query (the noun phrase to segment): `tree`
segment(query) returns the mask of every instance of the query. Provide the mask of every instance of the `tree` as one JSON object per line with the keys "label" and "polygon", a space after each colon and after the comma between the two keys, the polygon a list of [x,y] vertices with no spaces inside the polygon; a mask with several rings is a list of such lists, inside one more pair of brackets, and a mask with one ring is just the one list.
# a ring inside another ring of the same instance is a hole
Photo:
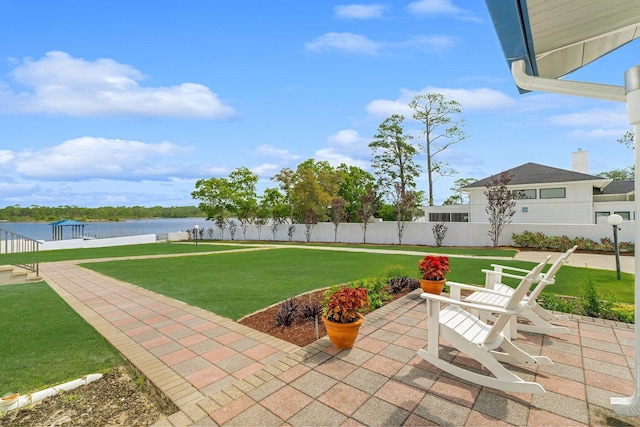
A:
{"label": "tree", "polygon": [[424,139],[424,143],[421,147],[426,155],[426,160],[428,183],[428,205],[433,207],[434,201],[433,184],[435,180],[434,175],[443,176],[452,176],[458,173],[445,162],[439,161],[435,157],[450,146],[469,138],[463,130],[464,124],[464,119],[454,119],[454,116],[461,114],[460,102],[453,100],[447,100],[443,94],[435,93],[416,95],[408,105],[414,111],[411,117],[425,125],[421,135]]}
{"label": "tree", "polygon": [[256,186],[259,178],[257,174],[252,173],[247,167],[240,167],[233,171],[230,175],[228,180],[230,188],[232,192],[232,212],[237,218],[241,225],[243,233],[243,238],[246,239],[246,233],[248,225],[254,222],[257,208],[257,199]]}
{"label": "tree", "polygon": [[397,182],[400,186],[400,192],[403,196],[407,190],[415,188],[415,179],[419,176],[421,169],[415,162],[414,158],[418,153],[417,149],[410,142],[412,138],[404,133],[403,123],[405,118],[401,115],[394,114],[383,121],[369,146],[373,151],[373,157],[372,166],[379,183],[379,191],[386,193],[392,193]]}
{"label": "tree", "polygon": [[258,211],[262,215],[267,215],[271,221],[271,229],[273,237],[273,240],[276,240],[277,232],[280,225],[286,222],[287,215],[288,215],[289,208],[285,200],[284,195],[275,188],[266,188],[263,194]]}
{"label": "tree", "polygon": [[312,158],[298,165],[292,180],[292,187],[290,193],[290,199],[292,204],[293,216],[296,222],[304,222],[307,240],[309,242],[314,225],[318,222],[326,220],[328,217],[329,208],[333,199],[337,194],[340,182],[342,178],[342,172],[336,170],[326,161],[315,162]]}
{"label": "tree", "polygon": [[485,186],[484,194],[487,199],[487,204],[486,211],[489,217],[490,229],[488,233],[493,243],[493,246],[498,246],[499,238],[501,232],[506,224],[510,223],[515,212],[515,202],[513,199],[513,193],[507,187],[513,176],[509,171],[503,171],[498,175],[494,175],[491,179]]}
{"label": "tree", "polygon": [[198,180],[195,185],[196,190],[191,193],[193,198],[200,201],[198,206],[200,210],[206,214],[206,220],[217,220],[224,217],[233,207],[233,191],[227,179],[223,178],[211,178],[206,180],[204,179]]}
{"label": "tree", "polygon": [[602,172],[597,174],[598,177],[608,178],[619,181],[622,180],[634,180],[635,174],[635,167],[636,166],[632,165],[625,168],[619,169],[614,169],[610,171]]}
{"label": "tree", "polygon": [[368,222],[372,215],[376,212],[378,199],[377,195],[373,188],[369,188],[365,194],[360,197],[358,213],[358,216],[362,222],[363,236],[363,243],[366,243],[366,234]]}
{"label": "tree", "polygon": [[341,196],[337,196],[333,198],[331,205],[331,218],[334,225],[334,241],[337,242],[337,236],[339,224],[344,220],[346,212],[346,202]]}
{"label": "tree", "polygon": [[618,140],[618,142],[624,145],[628,148],[634,148],[635,144],[634,139],[635,141],[635,136],[633,132],[631,131],[627,131],[623,136],[623,137]]}
{"label": "tree", "polygon": [[413,221],[415,214],[415,208],[418,202],[418,192],[411,190],[405,190],[403,193],[399,182],[395,184],[395,190],[393,198],[394,216],[396,220],[398,240],[398,244],[402,245],[402,240],[403,234],[409,222]]}
{"label": "tree", "polygon": [[444,201],[443,205],[447,205],[464,204],[468,201],[468,195],[462,192],[460,189],[465,186],[477,181],[475,178],[460,178],[454,181],[454,186],[449,189],[454,193]]}
{"label": "tree", "polygon": [[342,179],[339,185],[338,194],[345,202],[345,218],[346,222],[356,222],[360,198],[366,193],[368,188],[374,187],[375,183],[375,179],[372,174],[359,167],[351,165],[347,166],[345,163],[338,165],[337,170],[342,173]]}

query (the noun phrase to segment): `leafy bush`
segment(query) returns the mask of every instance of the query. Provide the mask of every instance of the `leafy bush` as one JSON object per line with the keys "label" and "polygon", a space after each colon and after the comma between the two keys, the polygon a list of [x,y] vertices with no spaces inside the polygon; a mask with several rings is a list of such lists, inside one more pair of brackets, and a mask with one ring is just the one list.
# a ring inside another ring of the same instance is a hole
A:
{"label": "leafy bush", "polygon": [[419,279],[406,277],[393,277],[388,280],[389,289],[392,294],[397,294],[406,290],[411,291],[419,288],[420,284]]}
{"label": "leafy bush", "polygon": [[538,299],[538,303],[543,307],[549,310],[572,314],[577,314],[579,311],[579,305],[577,299],[573,298],[565,297],[561,297],[555,294],[543,293],[541,297]]}
{"label": "leafy bush", "polygon": [[605,300],[601,298],[593,282],[589,279],[584,287],[584,294],[578,298],[554,295],[556,294],[543,293],[537,301],[541,306],[549,310],[572,314],[576,314],[628,323],[635,323],[635,310],[633,305],[616,302],[613,294],[608,294]]}
{"label": "leafy bush", "polygon": [[407,276],[406,269],[404,266],[397,264],[390,266],[386,268],[382,274],[383,277],[389,278],[402,277]]}
{"label": "leafy bush", "polygon": [[608,318],[622,322],[627,323],[635,323],[635,310],[634,305],[630,304],[620,303],[614,303],[610,310],[610,315]]}
{"label": "leafy bush", "polygon": [[322,315],[322,306],[320,300],[311,296],[307,296],[305,300],[300,303],[300,314],[303,319],[315,319],[316,316],[319,317]]}
{"label": "leafy bush", "polygon": [[[610,238],[606,237],[601,238],[599,242],[583,237],[577,237],[572,239],[565,235],[561,236],[547,236],[543,233],[537,232],[524,231],[522,234],[512,233],[512,239],[514,246],[528,248],[544,250],[549,249],[557,250],[564,252],[576,244],[578,250],[593,250],[606,251],[610,252],[614,251],[614,245]],[[630,242],[619,242],[619,248],[624,251],[629,252],[634,252],[634,244]]]}
{"label": "leafy bush", "polygon": [[295,302],[295,298],[290,298],[282,303],[277,311],[275,321],[278,326],[291,326],[295,320],[297,312],[298,306],[299,305]]}
{"label": "leafy bush", "polygon": [[591,280],[588,280],[584,288],[584,294],[580,298],[580,304],[584,315],[591,317],[601,317],[603,310],[604,306],[602,301],[600,300],[599,295],[594,284]]}

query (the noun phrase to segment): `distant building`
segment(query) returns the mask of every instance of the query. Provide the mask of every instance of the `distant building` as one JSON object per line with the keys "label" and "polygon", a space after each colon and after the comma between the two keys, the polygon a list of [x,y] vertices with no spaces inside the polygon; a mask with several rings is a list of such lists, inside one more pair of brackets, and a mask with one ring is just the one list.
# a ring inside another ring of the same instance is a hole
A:
{"label": "distant building", "polygon": [[[587,174],[588,160],[586,151],[573,152],[573,171],[532,163],[527,163],[508,170],[513,176],[508,188],[514,192],[516,205],[512,223],[547,224],[597,224],[613,213],[619,214],[626,220],[635,220],[634,200],[635,194],[634,181],[618,181]],[[460,188],[469,195],[469,204],[459,205],[427,206],[423,208],[426,222],[488,222],[488,216],[485,210],[488,201],[484,195],[485,187],[497,174]]]}

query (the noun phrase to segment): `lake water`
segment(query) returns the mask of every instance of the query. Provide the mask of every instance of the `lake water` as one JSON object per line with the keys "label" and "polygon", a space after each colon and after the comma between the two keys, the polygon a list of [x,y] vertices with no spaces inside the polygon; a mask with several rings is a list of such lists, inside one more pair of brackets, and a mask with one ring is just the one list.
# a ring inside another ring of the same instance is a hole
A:
{"label": "lake water", "polygon": [[[159,234],[184,231],[188,229],[193,229],[196,224],[202,229],[206,230],[211,227],[217,230],[213,221],[207,221],[203,218],[159,218],[157,219],[131,220],[118,222],[86,222],[84,228],[84,235],[96,238],[106,238],[150,234]],[[49,223],[17,222],[0,222],[0,229],[6,230],[23,235],[32,239],[50,241],[52,240],[52,227]],[[68,239],[72,237],[72,227],[63,227],[63,239]]]}

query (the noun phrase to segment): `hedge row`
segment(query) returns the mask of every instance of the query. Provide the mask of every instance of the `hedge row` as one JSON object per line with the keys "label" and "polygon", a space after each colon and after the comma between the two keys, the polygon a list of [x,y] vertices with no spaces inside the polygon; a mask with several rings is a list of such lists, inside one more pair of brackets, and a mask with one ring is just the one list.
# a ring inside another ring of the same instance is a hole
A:
{"label": "hedge row", "polygon": [[[599,242],[583,237],[570,238],[566,235],[560,236],[548,236],[540,232],[536,232],[524,231],[522,234],[512,233],[512,239],[514,246],[534,249],[549,250],[565,251],[577,244],[577,250],[599,251],[614,252],[614,246],[612,239],[605,237],[601,238]],[[628,242],[619,242],[619,247],[621,251],[628,252],[634,252],[634,243]]]}

